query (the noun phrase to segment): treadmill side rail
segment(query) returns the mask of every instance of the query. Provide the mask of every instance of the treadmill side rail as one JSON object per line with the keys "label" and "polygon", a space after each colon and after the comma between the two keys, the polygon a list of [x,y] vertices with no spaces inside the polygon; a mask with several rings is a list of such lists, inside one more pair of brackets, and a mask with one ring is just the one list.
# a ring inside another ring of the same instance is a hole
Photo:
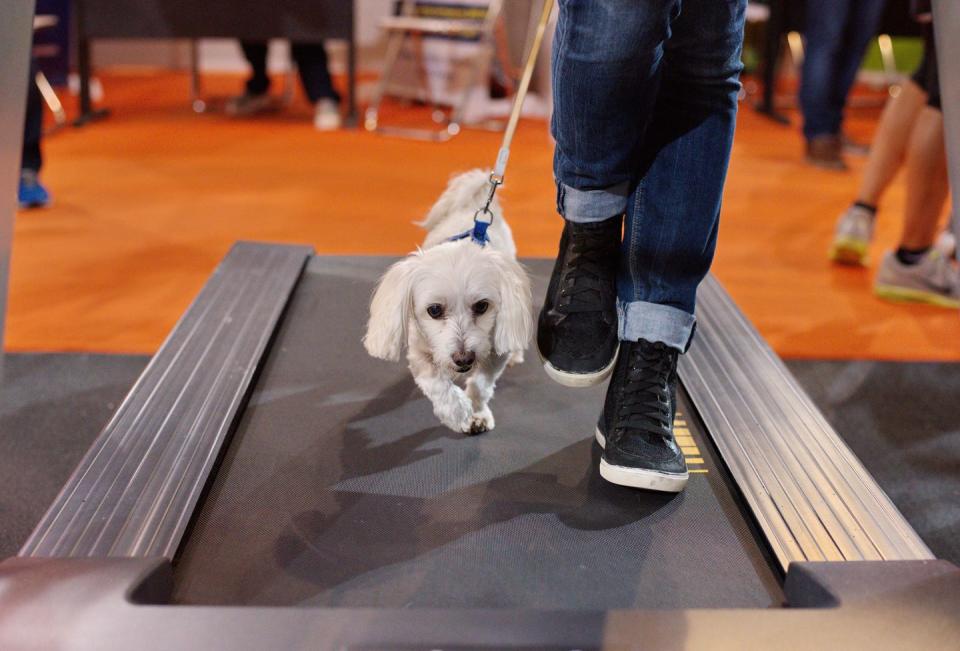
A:
{"label": "treadmill side rail", "polygon": [[776,354],[771,350],[714,277],[709,276],[698,291],[698,338],[680,364],[680,379],[783,569],[795,561],[884,560],[927,560],[935,557],[808,397]]}
{"label": "treadmill side rail", "polygon": [[235,244],[165,341],[22,548],[19,556],[103,557],[108,556],[165,556],[172,559],[221,449],[244,404],[265,351],[311,251],[310,247],[239,242]]}

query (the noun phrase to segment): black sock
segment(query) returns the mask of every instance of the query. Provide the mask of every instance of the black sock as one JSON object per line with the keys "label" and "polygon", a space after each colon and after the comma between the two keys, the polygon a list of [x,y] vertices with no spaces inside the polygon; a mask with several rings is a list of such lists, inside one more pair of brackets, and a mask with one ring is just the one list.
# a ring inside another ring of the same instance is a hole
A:
{"label": "black sock", "polygon": [[860,201],[856,201],[853,205],[854,207],[858,207],[866,210],[870,212],[871,217],[875,217],[877,211],[877,207],[875,205],[871,205]]}
{"label": "black sock", "polygon": [[900,247],[896,250],[895,254],[899,262],[905,265],[914,265],[920,262],[926,255],[929,251],[931,247],[927,247],[919,249],[908,249]]}

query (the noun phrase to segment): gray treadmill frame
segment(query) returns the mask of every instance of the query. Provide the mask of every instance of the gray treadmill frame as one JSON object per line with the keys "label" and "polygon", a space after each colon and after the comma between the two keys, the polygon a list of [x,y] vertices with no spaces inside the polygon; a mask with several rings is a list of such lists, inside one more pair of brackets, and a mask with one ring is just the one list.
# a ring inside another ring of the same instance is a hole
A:
{"label": "gray treadmill frame", "polygon": [[960,5],[954,0],[933,0],[934,33],[938,55],[938,70],[944,119],[944,128],[948,161],[948,171],[953,201],[953,233],[960,242],[960,221],[957,217],[960,207],[958,191],[960,187],[960,41],[955,37],[960,31]]}
{"label": "gray treadmill frame", "polygon": [[29,58],[34,10],[34,0],[6,0],[3,9],[3,19],[0,23],[0,125],[0,383],[3,376],[3,350],[10,256],[11,257],[14,218],[17,202],[17,190],[16,185],[20,169],[29,64]]}
{"label": "gray treadmill frame", "polygon": [[[171,563],[204,487],[235,424],[310,251],[304,247],[243,243],[234,247],[164,344],[17,557],[0,565],[0,648],[13,648],[36,635],[39,648],[121,649],[136,639],[138,648],[252,649],[358,645],[362,647],[524,646],[593,647],[648,641],[652,646],[824,648],[826,644],[883,647],[935,644],[949,648],[960,639],[960,568],[935,559],[715,281],[707,280],[701,298],[700,337],[680,371],[686,390],[786,575],[787,609],[561,612],[494,610],[420,610],[163,606],[172,591]],[[198,363],[191,352],[201,349],[215,352],[207,364]],[[860,562],[810,562],[821,557]]]}

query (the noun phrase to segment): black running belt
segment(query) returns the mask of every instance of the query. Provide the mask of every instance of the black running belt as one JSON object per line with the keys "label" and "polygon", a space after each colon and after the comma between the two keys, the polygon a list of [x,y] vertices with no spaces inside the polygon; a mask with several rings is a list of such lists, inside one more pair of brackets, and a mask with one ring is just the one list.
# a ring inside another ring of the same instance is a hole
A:
{"label": "black running belt", "polygon": [[[195,604],[303,605],[389,608],[418,607],[576,609],[711,607],[760,607],[782,603],[780,581],[742,511],[729,481],[682,395],[678,432],[693,473],[684,494],[657,494],[610,485],[598,476],[599,449],[593,435],[605,388],[567,389],[550,382],[532,348],[523,365],[506,370],[491,404],[497,423],[495,430],[479,436],[460,435],[439,425],[404,365],[369,359],[360,344],[373,285],[390,260],[379,258],[316,258],[311,261],[290,305],[251,400],[176,563],[176,602]],[[540,261],[529,265],[536,276],[535,294],[542,297],[550,264]]]}

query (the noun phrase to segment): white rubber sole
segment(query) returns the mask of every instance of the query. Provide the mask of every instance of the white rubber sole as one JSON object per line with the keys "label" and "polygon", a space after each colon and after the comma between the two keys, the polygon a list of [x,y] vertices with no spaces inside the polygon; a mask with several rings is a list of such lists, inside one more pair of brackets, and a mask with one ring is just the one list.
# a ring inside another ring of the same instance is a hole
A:
{"label": "white rubber sole", "polygon": [[[689,476],[686,472],[682,474],[666,473],[645,469],[630,468],[612,465],[601,459],[599,468],[601,476],[609,482],[623,486],[660,492],[677,493],[682,491],[686,486]],[[595,430],[595,437],[601,447],[605,449],[605,438],[597,426]]]}
{"label": "white rubber sole", "polygon": [[616,362],[619,350],[619,344],[611,360],[607,366],[600,370],[592,373],[572,373],[559,370],[541,356],[545,372],[555,382],[564,386],[575,388],[583,388],[593,386],[603,382],[609,377],[612,372]]}

